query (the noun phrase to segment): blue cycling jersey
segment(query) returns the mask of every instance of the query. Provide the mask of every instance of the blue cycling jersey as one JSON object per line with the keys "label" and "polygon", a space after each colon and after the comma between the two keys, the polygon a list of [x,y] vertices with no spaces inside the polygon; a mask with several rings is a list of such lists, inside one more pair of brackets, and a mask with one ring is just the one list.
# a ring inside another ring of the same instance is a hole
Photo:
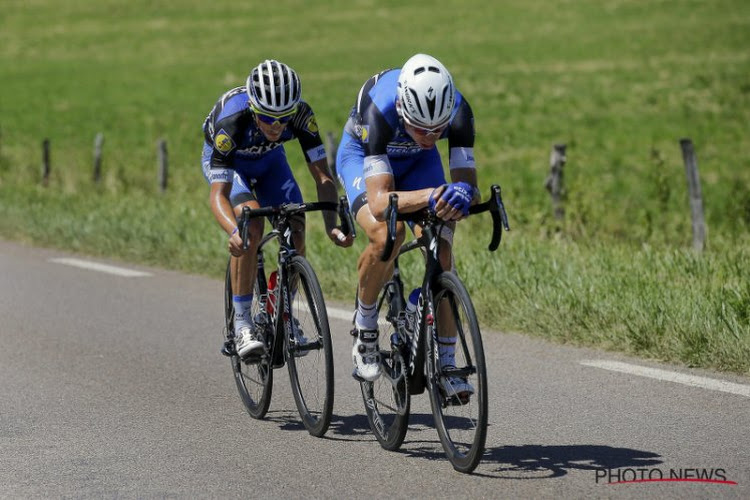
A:
{"label": "blue cycling jersey", "polygon": [[[354,214],[367,203],[365,179],[375,175],[388,174],[393,176],[395,189],[409,191],[439,186],[446,181],[438,148],[422,149],[406,131],[396,107],[399,68],[384,71],[368,79],[361,88],[345,126],[336,161],[338,175]],[[448,139],[450,155],[449,168],[475,168],[473,153],[474,135],[473,115],[470,106],[460,93],[456,91],[454,108],[448,125],[439,139]]]}
{"label": "blue cycling jersey", "polygon": [[232,172],[239,167],[260,159],[289,140],[298,139],[306,160],[310,163],[326,158],[325,152],[313,111],[306,102],[300,101],[297,110],[277,141],[269,141],[256,124],[253,112],[249,105],[246,86],[235,88],[225,93],[216,103],[203,124],[203,129],[205,142],[212,147],[208,174],[210,182],[231,182]]}
{"label": "blue cycling jersey", "polygon": [[[384,160],[408,157],[418,155],[421,151],[420,147],[405,130],[403,122],[399,116],[396,107],[398,78],[400,69],[390,69],[369,78],[361,88],[344,130],[363,146],[365,157],[385,156]],[[448,138],[450,154],[449,165],[452,168],[474,168],[473,150],[474,138],[474,129],[473,116],[470,105],[456,89],[455,104],[448,127],[442,133],[440,139]]]}

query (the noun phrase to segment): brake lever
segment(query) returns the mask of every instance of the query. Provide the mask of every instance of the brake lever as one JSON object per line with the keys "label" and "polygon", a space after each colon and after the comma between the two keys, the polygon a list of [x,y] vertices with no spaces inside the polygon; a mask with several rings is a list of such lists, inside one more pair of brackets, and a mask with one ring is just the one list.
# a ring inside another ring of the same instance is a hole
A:
{"label": "brake lever", "polygon": [[356,232],[353,219],[347,198],[344,196],[340,196],[338,210],[342,233],[348,237],[351,233],[352,238],[356,238]]}
{"label": "brake lever", "polygon": [[249,239],[248,235],[249,227],[249,219],[250,209],[248,206],[244,206],[242,210],[241,223],[241,230],[242,246],[243,250],[247,250],[249,246]]}
{"label": "brake lever", "polygon": [[501,194],[501,189],[499,185],[496,184],[491,186],[491,196],[489,208],[493,221],[493,232],[491,241],[489,245],[488,250],[493,252],[497,249],[501,241],[503,229],[508,232],[510,229],[507,216]]}
{"label": "brake lever", "polygon": [[388,262],[392,253],[396,238],[396,231],[398,199],[398,195],[395,193],[391,193],[389,197],[389,204],[386,210],[386,218],[387,234],[385,247],[382,255],[381,256],[381,261]]}

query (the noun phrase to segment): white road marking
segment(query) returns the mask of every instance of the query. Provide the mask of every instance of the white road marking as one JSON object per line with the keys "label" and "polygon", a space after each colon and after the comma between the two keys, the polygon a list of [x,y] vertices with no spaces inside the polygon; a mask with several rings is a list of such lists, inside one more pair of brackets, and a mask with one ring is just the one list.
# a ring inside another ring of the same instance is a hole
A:
{"label": "white road marking", "polygon": [[98,271],[125,277],[141,277],[152,276],[151,273],[133,270],[109,265],[89,261],[80,259],[70,258],[53,258],[48,260],[50,262],[63,264],[90,270]]}
{"label": "white road marking", "polygon": [[[354,306],[350,309],[340,309],[337,307],[329,307],[331,306],[325,308],[328,313],[328,318],[340,319],[349,323],[350,325],[354,317]],[[381,334],[388,327],[392,325],[386,321],[384,317],[377,320],[380,327]],[[308,308],[302,306],[306,309]]]}
{"label": "white road marking", "polygon": [[[327,309],[327,314],[329,318],[333,318],[346,321],[350,323],[352,322],[354,315],[354,307],[350,310],[346,310],[329,306]],[[380,318],[378,322],[381,330],[386,327],[390,325],[384,318]]]}
{"label": "white road marking", "polygon": [[341,320],[350,321],[350,323],[353,318],[354,311],[353,309],[349,311],[343,309],[327,306],[327,313],[329,318],[333,318]]}
{"label": "white road marking", "polygon": [[579,362],[581,365],[595,367],[617,372],[624,373],[697,387],[711,390],[725,392],[750,397],[750,385],[745,385],[712,378],[690,375],[659,369],[646,367],[620,362],[601,360],[587,360]]}

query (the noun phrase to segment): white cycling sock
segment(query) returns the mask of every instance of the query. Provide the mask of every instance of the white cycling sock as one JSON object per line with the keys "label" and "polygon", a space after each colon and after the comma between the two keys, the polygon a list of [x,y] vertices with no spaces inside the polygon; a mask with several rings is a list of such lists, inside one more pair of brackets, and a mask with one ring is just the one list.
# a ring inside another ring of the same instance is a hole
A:
{"label": "white cycling sock", "polygon": [[457,337],[438,337],[439,351],[440,362],[442,366],[455,366],[455,349]]}
{"label": "white cycling sock", "polygon": [[248,294],[239,296],[234,294],[233,299],[233,303],[235,312],[234,317],[234,327],[236,333],[242,327],[249,327],[251,323],[251,309],[253,294]]}
{"label": "white cycling sock", "polygon": [[369,305],[363,304],[360,300],[359,302],[355,321],[357,326],[364,329],[378,329],[378,313],[376,307],[376,303]]}

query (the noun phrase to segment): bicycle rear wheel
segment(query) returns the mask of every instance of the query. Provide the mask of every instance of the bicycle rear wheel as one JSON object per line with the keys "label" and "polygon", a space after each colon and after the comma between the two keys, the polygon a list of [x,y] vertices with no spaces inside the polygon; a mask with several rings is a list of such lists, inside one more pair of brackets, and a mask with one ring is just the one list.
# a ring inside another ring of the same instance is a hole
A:
{"label": "bicycle rear wheel", "polygon": [[[433,297],[434,324],[425,337],[427,376],[427,384],[436,427],[444,450],[454,468],[459,472],[470,473],[476,468],[484,452],[488,420],[486,367],[480,330],[471,299],[459,278],[453,272],[442,272],[438,278]],[[456,333],[455,362],[453,367],[440,365],[437,337],[449,337]],[[473,388],[473,394],[469,391],[452,394],[446,391],[454,392],[458,385],[451,382],[457,379],[464,378]]]}
{"label": "bicycle rear wheel", "polygon": [[288,368],[295,403],[305,427],[311,435],[321,437],[327,430],[331,420],[334,397],[334,373],[332,347],[326,307],[320,285],[312,267],[304,257],[297,255],[292,258],[289,267],[289,283],[292,291],[290,313],[291,328],[301,330],[301,335],[306,338],[306,343],[299,344],[294,335],[287,337],[285,342]]}
{"label": "bicycle rear wheel", "polygon": [[[381,333],[381,346],[384,341],[389,343],[390,350],[381,349],[381,376],[373,382],[362,381],[360,385],[366,413],[370,427],[379,443],[384,449],[392,451],[399,449],[404,440],[407,431],[410,409],[410,397],[408,384],[406,355],[407,345],[406,340],[398,336],[399,341],[398,345],[391,345],[390,339],[394,333],[398,334],[390,322],[387,327]],[[380,307],[389,307],[393,293],[387,284],[383,296],[379,302]]]}
{"label": "bicycle rear wheel", "polygon": [[[236,352],[231,356],[230,360],[237,388],[241,399],[250,416],[257,419],[263,418],[267,413],[271,400],[273,381],[273,371],[271,367],[269,353],[271,326],[267,320],[265,326],[262,321],[268,319],[265,310],[261,310],[259,284],[255,282],[252,307],[252,318],[261,320],[261,324],[254,323],[254,328],[259,328],[263,330],[263,339],[266,345],[263,354],[242,360]],[[227,332],[231,332],[231,337],[234,338],[233,325],[234,307],[233,307],[229,265],[228,264],[225,282],[225,317]]]}

